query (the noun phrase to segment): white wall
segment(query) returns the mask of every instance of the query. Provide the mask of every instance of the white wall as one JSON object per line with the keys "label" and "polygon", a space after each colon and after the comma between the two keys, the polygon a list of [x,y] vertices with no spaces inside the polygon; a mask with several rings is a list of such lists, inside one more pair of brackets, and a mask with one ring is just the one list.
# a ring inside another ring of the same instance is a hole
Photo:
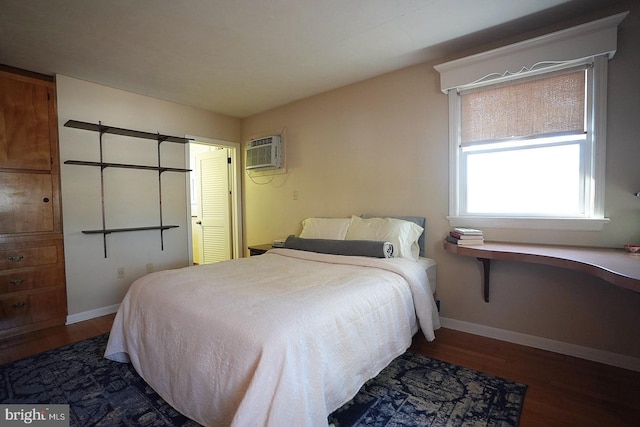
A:
{"label": "white wall", "polygon": [[[240,134],[240,121],[236,119],[58,75],[57,80],[57,94],[61,169],[63,218],[68,308],[70,321],[79,320],[118,304],[134,280],[146,273],[146,265],[151,262],[156,270],[186,266],[189,261],[188,237],[187,232],[188,210],[187,186],[188,174],[165,172],[162,176],[163,223],[180,226],[164,232],[164,250],[161,250],[160,231],[140,231],[107,235],[108,258],[104,257],[102,235],[83,235],[82,230],[102,228],[101,203],[100,168],[62,164],[67,160],[99,161],[99,133],[63,127],[64,123],[70,119],[150,132],[179,136],[193,135],[238,142]],[[158,174],[152,171],[108,168],[104,170],[105,184],[106,227],[112,228],[159,225]],[[157,165],[157,142],[105,134],[103,138],[104,161],[110,162]],[[162,166],[186,168],[185,145],[164,142],[161,146]],[[118,267],[125,268],[125,279],[117,279]]]}
{"label": "white wall", "polygon": [[[246,235],[248,244],[265,243],[300,231],[300,222],[308,216],[345,216],[364,213],[426,216],[427,222],[426,254],[438,262],[438,297],[442,302],[441,315],[458,327],[471,325],[487,331],[505,331],[515,337],[522,336],[594,350],[601,355],[620,355],[640,367],[640,294],[617,287],[592,276],[549,266],[495,261],[492,267],[491,303],[485,303],[482,297],[480,264],[473,258],[460,257],[444,251],[442,241],[448,233],[448,126],[447,97],[439,91],[439,75],[432,67],[446,58],[375,78],[278,108],[243,120],[243,140],[269,129],[286,128],[287,174],[275,176],[271,183],[259,185],[245,179]],[[484,229],[488,240],[621,247],[626,243],[640,242],[640,199],[633,195],[640,190],[640,143],[636,124],[640,116],[640,53],[637,43],[640,38],[640,8],[636,2],[628,2],[631,13],[620,25],[617,54],[609,65],[609,100],[605,215],[612,219],[602,232],[578,232]]]}

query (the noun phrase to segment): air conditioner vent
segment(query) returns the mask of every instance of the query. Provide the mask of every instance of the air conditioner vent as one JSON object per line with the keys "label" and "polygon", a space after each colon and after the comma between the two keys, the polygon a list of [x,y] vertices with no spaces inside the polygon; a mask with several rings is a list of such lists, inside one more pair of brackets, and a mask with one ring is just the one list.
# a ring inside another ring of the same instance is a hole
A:
{"label": "air conditioner vent", "polygon": [[246,170],[267,169],[281,168],[281,138],[277,135],[259,138],[252,140],[246,143]]}

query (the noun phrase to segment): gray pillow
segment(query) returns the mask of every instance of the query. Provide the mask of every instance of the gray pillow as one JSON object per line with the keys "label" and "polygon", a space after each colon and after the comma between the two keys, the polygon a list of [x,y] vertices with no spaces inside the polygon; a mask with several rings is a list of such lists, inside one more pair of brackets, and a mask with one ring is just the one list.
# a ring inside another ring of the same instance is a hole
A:
{"label": "gray pillow", "polygon": [[352,256],[363,256],[381,258],[391,258],[393,255],[393,245],[388,242],[360,240],[343,240],[321,239],[307,239],[293,236],[289,236],[285,242],[285,248],[328,254]]}

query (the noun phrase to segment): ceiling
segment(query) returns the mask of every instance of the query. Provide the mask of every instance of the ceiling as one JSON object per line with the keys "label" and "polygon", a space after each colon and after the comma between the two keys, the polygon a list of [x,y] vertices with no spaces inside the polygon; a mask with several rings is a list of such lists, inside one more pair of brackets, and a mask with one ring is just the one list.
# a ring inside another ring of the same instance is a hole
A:
{"label": "ceiling", "polygon": [[556,24],[612,4],[613,0],[243,0],[0,0],[0,64],[50,75],[59,74],[115,88],[237,117],[245,117],[319,93],[524,32]]}

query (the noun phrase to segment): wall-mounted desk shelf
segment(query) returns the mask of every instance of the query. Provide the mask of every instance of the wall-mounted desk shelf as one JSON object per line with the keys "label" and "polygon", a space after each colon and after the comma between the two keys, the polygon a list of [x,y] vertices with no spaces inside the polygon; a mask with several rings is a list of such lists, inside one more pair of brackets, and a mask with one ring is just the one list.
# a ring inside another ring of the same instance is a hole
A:
{"label": "wall-mounted desk shelf", "polygon": [[[127,129],[104,125],[100,122],[99,124],[70,120],[63,126],[72,128],[91,131],[99,133],[99,147],[100,161],[66,160],[64,164],[96,167],[100,168],[102,215],[102,228],[95,230],[83,230],[83,234],[103,234],[104,256],[107,257],[107,244],[106,235],[113,233],[152,230],[159,230],[161,237],[161,249],[164,249],[163,231],[173,228],[177,228],[177,225],[164,225],[162,217],[162,172],[177,172],[186,173],[191,171],[190,169],[163,167],[161,163],[161,151],[160,147],[163,142],[186,144],[191,139]],[[159,225],[122,228],[107,228],[105,215],[104,168],[116,168],[146,170],[158,172],[159,216]],[[157,141],[157,166],[105,162],[103,158],[103,134],[110,134],[123,136]]]}
{"label": "wall-mounted desk shelf", "polygon": [[491,242],[486,242],[482,245],[460,246],[443,241],[444,249],[455,254],[477,258],[483,264],[483,288],[485,301],[489,303],[490,275],[491,260],[501,260],[533,263],[549,265],[580,271],[600,278],[613,284],[635,292],[640,292],[640,256],[628,253],[622,249],[587,247]]}

